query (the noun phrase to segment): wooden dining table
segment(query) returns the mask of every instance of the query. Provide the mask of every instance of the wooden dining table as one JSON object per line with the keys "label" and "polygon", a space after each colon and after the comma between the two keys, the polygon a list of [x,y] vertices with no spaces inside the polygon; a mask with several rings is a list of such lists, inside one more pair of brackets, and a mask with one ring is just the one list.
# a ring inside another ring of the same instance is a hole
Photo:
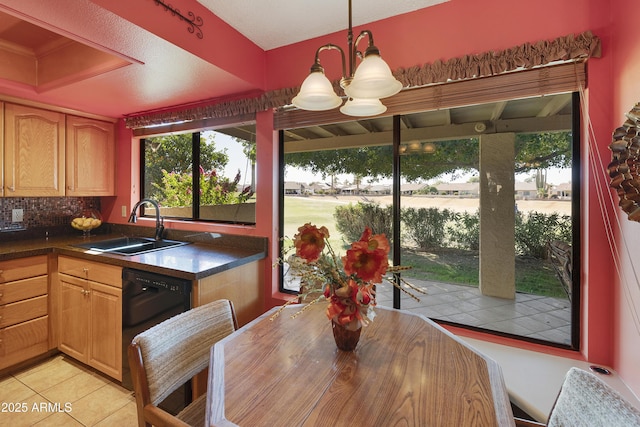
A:
{"label": "wooden dining table", "polygon": [[279,308],[274,308],[212,346],[207,391],[206,426],[264,426],[368,426],[451,426],[459,427],[482,426],[514,426],[513,415],[500,368],[497,364],[424,316],[401,310],[375,307],[376,319],[363,329],[357,348],[352,353],[338,350],[334,341],[331,325],[325,314],[326,303],[316,303],[298,314],[301,305],[287,306],[277,317],[272,318]]}

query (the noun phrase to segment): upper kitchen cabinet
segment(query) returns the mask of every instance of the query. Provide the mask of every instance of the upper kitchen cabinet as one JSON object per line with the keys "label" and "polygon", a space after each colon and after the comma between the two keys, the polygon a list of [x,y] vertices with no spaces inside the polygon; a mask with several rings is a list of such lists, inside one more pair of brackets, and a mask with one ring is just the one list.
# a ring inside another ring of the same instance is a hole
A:
{"label": "upper kitchen cabinet", "polygon": [[7,197],[30,197],[65,196],[64,182],[65,178],[65,117],[63,113],[9,103],[5,103],[4,126],[4,188],[3,195]]}
{"label": "upper kitchen cabinet", "polygon": [[115,194],[115,127],[113,123],[75,116],[68,115],[66,123],[66,196],[107,196]]}

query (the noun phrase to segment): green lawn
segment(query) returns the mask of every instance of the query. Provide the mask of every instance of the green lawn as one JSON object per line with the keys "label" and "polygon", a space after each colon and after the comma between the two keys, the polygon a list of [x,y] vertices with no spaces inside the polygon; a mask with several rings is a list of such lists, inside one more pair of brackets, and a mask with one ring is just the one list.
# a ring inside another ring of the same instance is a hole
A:
{"label": "green lawn", "polygon": [[337,231],[333,214],[335,207],[344,203],[331,196],[327,196],[326,198],[321,200],[302,197],[285,197],[285,213],[284,236],[292,239],[298,228],[308,222],[319,227],[324,226],[329,230],[330,236],[330,242],[336,251],[341,250],[342,238],[341,234]]}
{"label": "green lawn", "polygon": [[[402,264],[413,268],[404,274],[407,278],[411,278],[474,286],[478,286],[478,253],[448,249],[429,253],[403,249],[402,256]],[[317,226],[326,226],[330,233],[330,243],[337,252],[344,252],[342,237],[336,228],[333,213],[336,206],[346,204],[335,197],[327,196],[325,198],[285,197],[285,216],[284,235],[292,239],[298,228],[308,221]],[[521,292],[553,297],[566,297],[558,279],[548,262],[531,258],[516,258],[516,289]]]}

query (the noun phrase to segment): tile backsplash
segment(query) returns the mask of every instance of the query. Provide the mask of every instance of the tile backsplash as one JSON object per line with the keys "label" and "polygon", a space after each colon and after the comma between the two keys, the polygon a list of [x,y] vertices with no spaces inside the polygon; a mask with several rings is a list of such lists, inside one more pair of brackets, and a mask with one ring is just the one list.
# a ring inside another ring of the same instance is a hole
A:
{"label": "tile backsplash", "polygon": [[[9,197],[0,199],[0,231],[5,232],[46,228],[57,229],[69,225],[72,218],[86,209],[95,209],[100,211],[100,199],[96,197]],[[22,221],[14,221],[14,210],[17,216],[22,215]]]}

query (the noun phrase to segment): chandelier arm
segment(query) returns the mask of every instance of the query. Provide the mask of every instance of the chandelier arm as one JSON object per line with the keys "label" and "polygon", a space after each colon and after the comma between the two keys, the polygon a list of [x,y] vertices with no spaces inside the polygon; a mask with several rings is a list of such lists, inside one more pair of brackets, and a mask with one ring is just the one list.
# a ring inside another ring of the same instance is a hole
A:
{"label": "chandelier arm", "polygon": [[328,50],[337,50],[340,52],[342,65],[342,78],[346,75],[345,59],[345,55],[343,50],[340,46],[333,44],[329,43],[318,48],[315,55],[315,60],[314,64],[311,68],[311,72],[316,71],[323,70],[323,68],[320,64],[319,54],[323,51]]}
{"label": "chandelier arm", "polygon": [[[369,30],[362,30],[356,39],[355,43],[353,47],[353,55],[354,63],[356,57],[362,59],[369,54],[375,54],[380,55],[379,50],[374,44],[373,33]],[[363,55],[358,49],[357,51],[357,44],[366,36],[368,36],[368,45]]]}

